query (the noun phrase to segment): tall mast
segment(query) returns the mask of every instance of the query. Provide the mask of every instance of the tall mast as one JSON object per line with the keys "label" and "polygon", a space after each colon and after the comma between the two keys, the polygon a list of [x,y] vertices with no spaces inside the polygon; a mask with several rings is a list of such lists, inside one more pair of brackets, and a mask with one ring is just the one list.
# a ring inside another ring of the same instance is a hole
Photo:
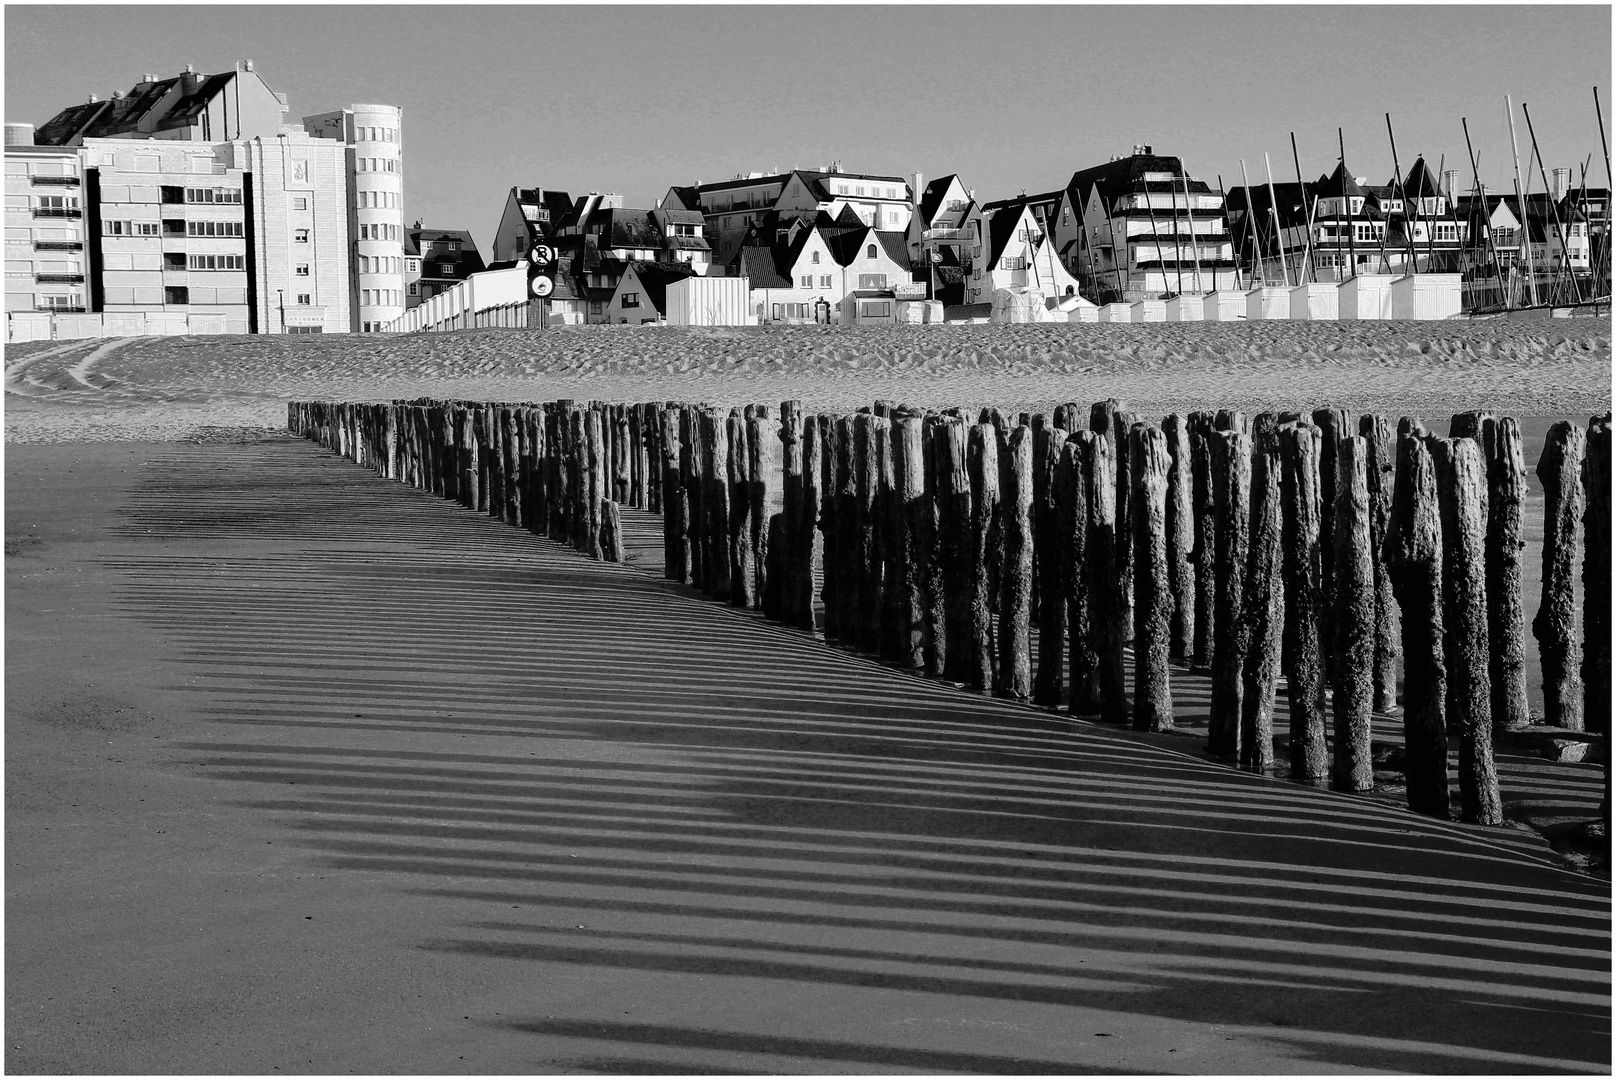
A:
{"label": "tall mast", "polygon": [[1290,285],[1288,270],[1287,256],[1283,236],[1283,230],[1277,207],[1277,199],[1273,183],[1271,164],[1268,154],[1265,150],[1264,155],[1270,199],[1270,209],[1274,219],[1276,241],[1279,251],[1283,282],[1288,289]]}
{"label": "tall mast", "polygon": [[[1179,231],[1177,193],[1175,184],[1169,183],[1169,194],[1173,211],[1173,217],[1175,260],[1179,296],[1184,294],[1182,275],[1182,242]],[[1193,238],[1193,219],[1190,226]],[[1182,173],[1182,162],[1180,158],[1180,170]]]}
{"label": "tall mast", "polygon": [[[1342,129],[1338,126],[1338,144],[1340,148],[1340,165],[1343,208],[1347,216],[1350,271],[1349,277],[1356,277],[1355,231],[1350,198],[1347,186],[1349,175],[1344,163],[1344,140]],[[1339,243],[1337,249],[1339,253]]]}
{"label": "tall mast", "polygon": [[1189,224],[1191,240],[1191,246],[1195,277],[1195,285],[1197,293],[1205,292],[1199,260],[1198,242],[1195,231],[1195,225],[1188,181],[1187,168],[1180,158],[1180,169],[1185,197],[1185,213]]}
{"label": "tall mast", "polygon": [[[1611,204],[1612,182],[1610,158],[1597,87],[1593,87],[1593,94],[1601,140],[1602,152],[1607,175],[1607,192],[1605,200],[1605,224],[1601,238],[1601,247],[1603,251],[1600,261],[1601,266],[1608,261],[1612,251],[1611,240]],[[1594,288],[1597,293],[1599,266],[1593,268],[1595,277]],[[1610,294],[1610,289],[1607,281],[1607,298]]]}
{"label": "tall mast", "polygon": [[1535,265],[1532,252],[1530,218],[1521,181],[1519,151],[1513,115],[1513,105],[1509,95],[1505,95],[1506,101],[1506,112],[1511,142],[1515,176],[1515,185],[1522,226],[1526,234],[1527,278],[1531,305],[1535,308],[1538,304],[1535,276]]}
{"label": "tall mast", "polygon": [[[1151,224],[1153,237],[1163,278],[1164,291],[1167,291],[1165,259],[1160,242],[1159,227],[1154,215],[1152,202],[1147,180],[1141,178],[1140,182],[1144,189],[1142,194]],[[1148,272],[1145,279],[1148,284]]]}
{"label": "tall mast", "polygon": [[[1434,236],[1440,214],[1434,211],[1427,232],[1427,272],[1434,272]],[[1435,207],[1439,208],[1444,199],[1444,194],[1442,190],[1442,179],[1445,166],[1445,152],[1439,159],[1436,188],[1437,196]]]}
{"label": "tall mast", "polygon": [[1472,165],[1475,191],[1479,200],[1481,212],[1481,228],[1485,235],[1488,249],[1491,253],[1493,265],[1499,279],[1501,292],[1506,310],[1512,308],[1510,292],[1505,283],[1502,266],[1499,262],[1490,221],[1485,192],[1479,180],[1479,166],[1471,142],[1466,118],[1461,117],[1461,121],[1467,144],[1467,154]]}
{"label": "tall mast", "polygon": [[[1556,267],[1555,283],[1551,295],[1557,298],[1560,291],[1560,281],[1562,270],[1569,271],[1569,256],[1566,232],[1560,221],[1554,195],[1539,151],[1534,129],[1526,104],[1523,100],[1522,111],[1526,120],[1532,145],[1532,153],[1536,160],[1545,186],[1545,195],[1556,232],[1560,236],[1561,254],[1560,265]],[[1580,293],[1573,274],[1571,281],[1574,297],[1580,302]]]}
{"label": "tall mast", "polygon": [[1314,226],[1312,201],[1310,201],[1300,167],[1294,132],[1290,132],[1290,137],[1293,153],[1293,158],[1303,205],[1307,230],[1305,239],[1304,256],[1304,264],[1313,282],[1317,282],[1316,266],[1313,254],[1313,234]]}
{"label": "tall mast", "polygon": [[[1255,217],[1254,202],[1243,159],[1239,159],[1246,201],[1246,219],[1251,232],[1254,271],[1253,280],[1256,276],[1256,268],[1261,265],[1263,255],[1255,226]],[[1267,284],[1266,269],[1262,273],[1263,285]]]}
{"label": "tall mast", "polygon": [[[1220,174],[1218,174],[1219,191],[1224,210],[1226,233],[1228,228],[1227,216],[1228,216],[1226,191]],[[1232,260],[1235,264],[1234,268],[1235,276],[1235,287],[1237,291],[1242,289],[1239,262],[1237,258]],[[1231,244],[1231,253],[1233,253],[1232,242]]]}
{"label": "tall mast", "polygon": [[[1411,214],[1406,187],[1403,183],[1389,112],[1385,114],[1389,141],[1394,162],[1394,184],[1403,204],[1405,219],[1405,237],[1409,250],[1409,266],[1407,272],[1413,274],[1418,272],[1417,255],[1413,233],[1419,217],[1417,209]],[[1388,215],[1388,233],[1389,231],[1389,213]]]}

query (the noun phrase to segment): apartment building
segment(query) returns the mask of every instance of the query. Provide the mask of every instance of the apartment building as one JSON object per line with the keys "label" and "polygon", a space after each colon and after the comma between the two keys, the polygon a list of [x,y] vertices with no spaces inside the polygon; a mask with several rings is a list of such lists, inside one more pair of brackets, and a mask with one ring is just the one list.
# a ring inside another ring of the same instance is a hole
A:
{"label": "apartment building", "polygon": [[482,272],[486,268],[470,232],[457,230],[425,229],[418,220],[405,234],[404,250],[405,268],[406,309],[414,308],[431,297],[445,291],[474,274]]}
{"label": "apartment building", "polygon": [[78,153],[72,148],[33,145],[31,124],[6,126],[5,165],[5,311],[83,312],[88,310],[88,271],[82,167]]}
{"label": "apartment building", "polygon": [[85,104],[66,107],[38,128],[34,143],[43,146],[80,146],[88,139],[168,140],[210,144],[274,135],[284,121],[286,97],[271,90],[248,61],[238,63],[233,71],[210,75],[199,74],[189,64],[181,74],[166,79],[148,72],[127,94],[115,92],[105,99],[92,94]]}
{"label": "apartment building", "polygon": [[337,141],[345,147],[348,172],[348,210],[350,297],[354,331],[375,332],[402,314],[407,305],[401,128],[402,109],[383,104],[353,104],[340,109],[303,118],[304,129],[315,138]]}

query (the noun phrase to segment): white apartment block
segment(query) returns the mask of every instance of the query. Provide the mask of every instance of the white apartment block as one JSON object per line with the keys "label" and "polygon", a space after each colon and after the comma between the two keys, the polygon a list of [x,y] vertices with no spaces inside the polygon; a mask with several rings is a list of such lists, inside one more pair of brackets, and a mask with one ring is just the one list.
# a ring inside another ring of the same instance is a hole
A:
{"label": "white apartment block", "polygon": [[[5,163],[5,311],[87,311],[87,253],[85,241],[82,172],[77,152],[66,148],[33,146],[31,125],[8,125],[6,130]],[[25,136],[26,143],[14,146],[11,140]]]}
{"label": "white apartment block", "polygon": [[401,108],[377,104],[354,104],[342,109],[303,118],[306,131],[317,139],[337,142],[345,148],[348,174],[350,257],[350,306],[354,331],[373,332],[402,315],[406,307],[405,234],[402,188]]}

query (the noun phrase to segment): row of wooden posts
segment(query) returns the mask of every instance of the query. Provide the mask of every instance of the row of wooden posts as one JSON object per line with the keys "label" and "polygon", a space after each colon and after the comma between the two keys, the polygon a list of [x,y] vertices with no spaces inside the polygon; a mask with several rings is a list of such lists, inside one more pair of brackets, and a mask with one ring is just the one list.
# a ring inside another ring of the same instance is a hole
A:
{"label": "row of wooden posts", "polygon": [[[1170,660],[1211,670],[1210,750],[1257,771],[1274,766],[1273,709],[1281,674],[1289,701],[1289,776],[1355,792],[1373,787],[1370,715],[1395,710],[1400,669],[1408,803],[1418,813],[1450,814],[1449,740],[1457,740],[1461,820],[1498,825],[1503,816],[1492,752],[1494,731],[1528,727],[1521,558],[1526,470],[1518,423],[1478,411],[1455,415],[1444,438],[1408,418],[1360,417],[1355,429],[1343,409],[1293,413],[1194,412],[1147,422],[1115,400],[1011,418],[998,409],[926,411],[882,402],[850,414],[806,413],[798,401],[724,409],[692,404],[557,401],[515,404],[420,399],[383,404],[292,402],[289,428],[380,472],[608,560],[623,561],[620,506],[662,515],[665,576],[885,661],[1016,699],[1159,733],[1173,727]],[[1610,705],[1610,414],[1588,425],[1554,424],[1536,469],[1546,500],[1543,591],[1532,629],[1541,654],[1547,725],[1607,731]],[[1583,635],[1576,632],[1574,566],[1583,552]],[[1123,647],[1133,645],[1132,696]]]}

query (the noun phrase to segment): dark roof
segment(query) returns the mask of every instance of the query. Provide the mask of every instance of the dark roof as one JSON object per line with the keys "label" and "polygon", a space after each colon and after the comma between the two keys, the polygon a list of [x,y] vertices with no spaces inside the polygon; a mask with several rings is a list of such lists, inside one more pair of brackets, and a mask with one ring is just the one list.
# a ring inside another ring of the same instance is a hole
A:
{"label": "dark roof", "polygon": [[128,95],[113,102],[113,107],[98,117],[83,134],[84,138],[102,137],[134,131],[142,119],[171,91],[177,86],[180,81],[177,77],[146,84],[137,84]]}
{"label": "dark roof", "polygon": [[1022,216],[1028,200],[1021,199],[1004,205],[993,211],[987,220],[988,228],[988,249],[983,267],[990,270],[996,267],[997,263]]}
{"label": "dark roof", "polygon": [[69,143],[99,115],[107,110],[112,103],[108,100],[71,106],[64,109],[38,128],[35,134],[35,145],[50,145],[61,146]]}
{"label": "dark roof", "polygon": [[1402,185],[1405,195],[1410,198],[1432,197],[1441,193],[1438,178],[1434,177],[1424,158],[1420,156],[1415,161]]}
{"label": "dark roof", "polygon": [[224,90],[236,75],[234,71],[201,77],[192,92],[181,97],[162,118],[158,126],[165,129],[181,126],[186,126],[205,110],[209,101]]}
{"label": "dark roof", "polygon": [[899,196],[907,198],[907,181],[901,176],[796,169],[790,172],[752,177],[738,177],[730,180],[698,185],[686,190],[705,193],[743,187],[760,186],[772,183],[786,184],[794,176],[801,178],[805,185],[822,201],[828,201],[836,197],[824,185],[831,177],[846,180],[863,180],[902,185],[905,193]]}
{"label": "dark roof", "polygon": [[878,231],[874,232],[878,241],[888,256],[900,266],[907,269],[911,267],[911,262],[905,233],[893,231]]}
{"label": "dark roof", "polygon": [[1346,168],[1343,161],[1339,163],[1336,169],[1326,176],[1321,177],[1320,183],[1324,191],[1329,193],[1326,197],[1341,198],[1344,191],[1347,196],[1365,196],[1366,192]]}
{"label": "dark roof", "polygon": [[611,208],[598,211],[592,216],[588,226],[590,231],[598,236],[601,247],[616,248],[655,249],[662,246],[662,236],[651,220],[651,212],[643,209]]}
{"label": "dark roof", "polygon": [[698,189],[693,186],[674,186],[669,189],[668,197],[664,201],[664,208],[668,208],[671,202],[676,201],[684,209],[700,212],[700,202]]}
{"label": "dark roof", "polygon": [[944,198],[953,181],[957,179],[957,174],[949,174],[933,180],[924,188],[918,201],[918,208],[922,226],[929,226],[942,204]]}
{"label": "dark roof", "polygon": [[866,225],[856,229],[844,229],[827,233],[821,229],[821,234],[835,261],[844,268],[858,258],[867,234],[873,231]]}
{"label": "dark roof", "polygon": [[[1095,188],[1099,189],[1102,200],[1109,204],[1120,196],[1136,191],[1153,190],[1182,190],[1186,182],[1191,193],[1210,193],[1211,189],[1204,181],[1186,177],[1180,159],[1168,156],[1135,154],[1076,172],[1067,186],[1076,205],[1084,205]],[[1170,172],[1175,179],[1169,183],[1146,182],[1143,175],[1148,172]]]}
{"label": "dark roof", "polygon": [[[456,267],[453,276],[462,277],[483,271],[486,267],[473,239],[468,231],[429,229],[406,229],[405,254],[423,258],[422,276],[428,278],[441,275],[426,273],[426,262],[440,263],[449,262]],[[457,242],[462,245],[458,251],[428,251],[427,246],[437,242]]]}
{"label": "dark roof", "polygon": [[1052,204],[1058,203],[1066,189],[1058,189],[1053,191],[1031,195],[1023,194],[1013,198],[984,203],[983,211],[995,210],[1017,204],[1027,205],[1048,203]]}
{"label": "dark roof", "polygon": [[776,266],[776,248],[759,245],[745,245],[738,249],[737,254],[731,263],[740,276],[748,277],[750,289],[786,289],[792,287],[792,281]]}
{"label": "dark roof", "polygon": [[636,261],[629,265],[637,277],[644,292],[659,314],[666,314],[666,287],[673,282],[697,275],[694,270],[685,263],[663,263]]}

